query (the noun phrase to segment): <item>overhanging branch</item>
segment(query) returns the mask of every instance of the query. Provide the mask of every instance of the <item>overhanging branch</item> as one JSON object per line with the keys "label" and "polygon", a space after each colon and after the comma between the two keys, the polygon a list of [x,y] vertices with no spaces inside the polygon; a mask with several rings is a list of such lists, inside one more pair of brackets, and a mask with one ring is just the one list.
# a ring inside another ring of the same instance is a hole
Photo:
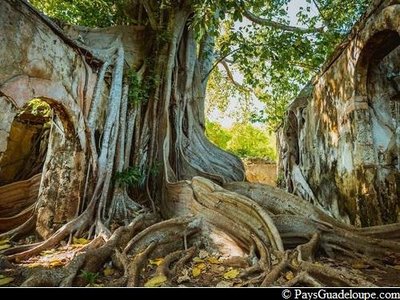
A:
{"label": "overhanging branch", "polygon": [[241,89],[245,88],[245,87],[235,80],[227,62],[225,60],[221,60],[220,63],[224,68],[227,74],[228,79],[236,86]]}
{"label": "overhanging branch", "polygon": [[279,29],[285,31],[304,33],[312,33],[321,32],[323,31],[323,27],[317,28],[304,28],[286,25],[281,23],[265,19],[257,16],[251,12],[246,9],[242,9],[243,14],[246,18],[255,23],[262,25]]}

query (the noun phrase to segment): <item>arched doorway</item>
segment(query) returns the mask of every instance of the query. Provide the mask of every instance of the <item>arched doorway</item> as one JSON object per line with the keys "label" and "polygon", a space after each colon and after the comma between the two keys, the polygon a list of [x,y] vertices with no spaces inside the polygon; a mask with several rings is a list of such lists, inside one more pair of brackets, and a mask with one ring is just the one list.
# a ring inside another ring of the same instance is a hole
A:
{"label": "arched doorway", "polygon": [[46,154],[51,123],[51,109],[49,104],[40,99],[31,99],[21,110],[16,116],[12,124],[8,139],[7,149],[3,154],[0,160],[0,186],[18,181],[26,180],[39,173],[41,173]]}
{"label": "arched doorway", "polygon": [[[10,120],[6,150],[0,154],[0,233],[9,230],[32,220],[32,225],[36,225],[36,231],[43,237],[62,226],[76,214],[81,196],[86,165],[85,157],[73,123],[74,119],[62,104],[49,98],[42,97],[30,100],[21,108],[16,107],[8,113],[15,114],[14,120]],[[37,215],[36,219],[30,218]]]}
{"label": "arched doorway", "polygon": [[372,133],[374,145],[374,150],[377,156],[378,162],[377,182],[378,198],[380,204],[382,208],[382,219],[383,223],[392,223],[398,221],[398,217],[395,212],[398,210],[400,195],[400,170],[399,166],[400,144],[400,41],[400,37],[398,33],[393,31],[380,32],[380,36],[383,40],[379,48],[379,52],[376,52],[370,60],[367,76],[367,94],[371,117]]}
{"label": "arched doorway", "polygon": [[38,198],[41,175],[47,151],[51,122],[52,111],[50,105],[41,99],[32,99],[25,104],[14,117],[9,130],[6,149],[2,154],[0,158],[0,232],[6,231],[20,225],[25,221],[33,214],[34,207]]}
{"label": "arched doorway", "polygon": [[371,142],[370,149],[373,156],[373,164],[366,164],[364,168],[366,180],[370,182],[370,188],[364,187],[367,196],[376,198],[374,211],[376,208],[381,224],[399,222],[400,204],[400,123],[400,35],[394,30],[384,30],[371,37],[363,50],[358,65],[358,94],[368,105],[369,123]]}

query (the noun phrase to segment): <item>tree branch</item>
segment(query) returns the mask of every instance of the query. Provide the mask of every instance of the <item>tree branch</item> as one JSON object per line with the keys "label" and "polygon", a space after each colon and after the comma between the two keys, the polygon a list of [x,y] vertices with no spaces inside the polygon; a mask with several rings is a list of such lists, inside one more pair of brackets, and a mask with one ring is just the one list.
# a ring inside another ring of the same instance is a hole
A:
{"label": "tree branch", "polygon": [[142,0],[140,1],[144,8],[148,16],[152,29],[157,30],[158,27],[157,22],[157,21],[151,8],[149,4],[149,1],[146,0]]}
{"label": "tree branch", "polygon": [[241,49],[239,47],[224,55],[217,60],[207,73],[202,79],[202,82],[204,82],[211,73],[220,62],[224,60],[227,62],[226,58],[230,55],[231,55]]}
{"label": "tree branch", "polygon": [[229,66],[225,60],[221,60],[219,63],[223,66],[227,74],[228,79],[230,79],[233,84],[238,87],[242,89],[245,88],[244,86],[239,83],[235,80],[231,71],[229,67]]}
{"label": "tree branch", "polygon": [[241,84],[235,80],[228,64],[226,60],[224,59],[222,60],[220,60],[219,63],[223,66],[226,71],[227,75],[227,77],[237,88],[243,92],[251,93],[255,95],[257,95],[256,94],[253,89],[250,88],[245,86],[246,85]]}
{"label": "tree branch", "polygon": [[318,0],[312,0],[314,4],[318,11],[319,15],[320,15],[323,22],[328,28],[330,27],[331,23],[325,16],[322,12],[321,7],[320,7],[318,2],[316,1]]}
{"label": "tree branch", "polygon": [[303,28],[291,26],[280,23],[262,18],[257,16],[251,12],[245,9],[242,10],[244,16],[251,21],[260,25],[262,25],[279,29],[285,31],[295,32],[302,33],[310,33],[321,32],[323,31],[323,27],[317,28]]}

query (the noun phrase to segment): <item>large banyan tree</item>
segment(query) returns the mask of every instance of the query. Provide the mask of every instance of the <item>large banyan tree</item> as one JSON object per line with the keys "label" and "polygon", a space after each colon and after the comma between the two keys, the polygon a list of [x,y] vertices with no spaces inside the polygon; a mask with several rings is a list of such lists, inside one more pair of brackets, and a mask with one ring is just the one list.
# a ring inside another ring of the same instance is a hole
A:
{"label": "large banyan tree", "polygon": [[[149,258],[164,257],[152,276],[157,279],[157,284],[174,285],[184,265],[202,249],[221,257],[219,263],[240,265],[240,284],[253,286],[290,285],[377,285],[379,281],[350,267],[354,259],[389,274],[397,272],[394,266],[400,249],[398,224],[367,228],[357,228],[337,221],[310,203],[276,188],[245,182],[243,163],[236,157],[218,148],[208,141],[204,132],[204,102],[208,76],[217,63],[224,61],[232,50],[215,52],[219,21],[229,15],[238,20],[244,16],[260,30],[268,30],[272,37],[277,31],[283,39],[306,40],[308,35],[327,33],[323,28],[298,28],[274,21],[271,13],[288,1],[271,1],[270,6],[262,1],[116,1],[108,13],[123,6],[121,22],[133,24],[100,29],[67,25],[47,18],[24,1],[4,0],[0,10],[2,23],[5,43],[1,53],[5,58],[10,49],[25,49],[24,42],[38,32],[42,43],[36,44],[24,58],[14,55],[19,67],[5,61],[0,82],[2,105],[20,121],[32,115],[32,106],[25,106],[28,99],[37,98],[47,103],[51,110],[47,133],[40,135],[48,144],[41,175],[20,177],[20,190],[40,184],[37,201],[21,215],[2,218],[0,224],[12,219],[17,223],[0,235],[0,239],[16,246],[4,250],[0,265],[4,269],[12,263],[23,274],[25,286],[61,286],[82,285],[81,272],[97,272],[111,261],[122,276],[112,284],[120,286],[140,286],[149,281],[140,275]],[[91,241],[62,268],[34,268],[26,270],[17,264],[45,251],[82,236]],[[21,245],[17,240],[33,231],[37,232],[37,240]],[[331,13],[333,2],[317,1]],[[341,267],[334,267],[333,259],[344,261]],[[293,276],[282,279],[289,270]],[[237,59],[245,59],[245,51]]]}

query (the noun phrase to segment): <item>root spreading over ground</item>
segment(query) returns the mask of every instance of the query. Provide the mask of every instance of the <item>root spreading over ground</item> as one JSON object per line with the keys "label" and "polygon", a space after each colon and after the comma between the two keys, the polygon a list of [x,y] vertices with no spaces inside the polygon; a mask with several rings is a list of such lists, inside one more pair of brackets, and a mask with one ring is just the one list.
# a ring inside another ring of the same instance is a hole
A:
{"label": "root spreading over ground", "polygon": [[369,228],[359,229],[337,222],[307,202],[273,187],[242,182],[225,184],[224,188],[203,177],[196,177],[191,181],[177,182],[171,188],[169,197],[174,197],[175,217],[162,221],[154,214],[147,211],[140,212],[129,224],[120,226],[108,235],[103,232],[90,240],[86,238],[76,238],[67,245],[64,240],[85,222],[83,215],[63,227],[46,241],[23,248],[3,250],[2,265],[3,275],[18,279],[18,284],[25,286],[80,286],[91,285],[124,286],[331,286],[371,286],[396,284],[395,279],[400,271],[398,267],[400,260],[400,244],[398,240],[398,224]]}

